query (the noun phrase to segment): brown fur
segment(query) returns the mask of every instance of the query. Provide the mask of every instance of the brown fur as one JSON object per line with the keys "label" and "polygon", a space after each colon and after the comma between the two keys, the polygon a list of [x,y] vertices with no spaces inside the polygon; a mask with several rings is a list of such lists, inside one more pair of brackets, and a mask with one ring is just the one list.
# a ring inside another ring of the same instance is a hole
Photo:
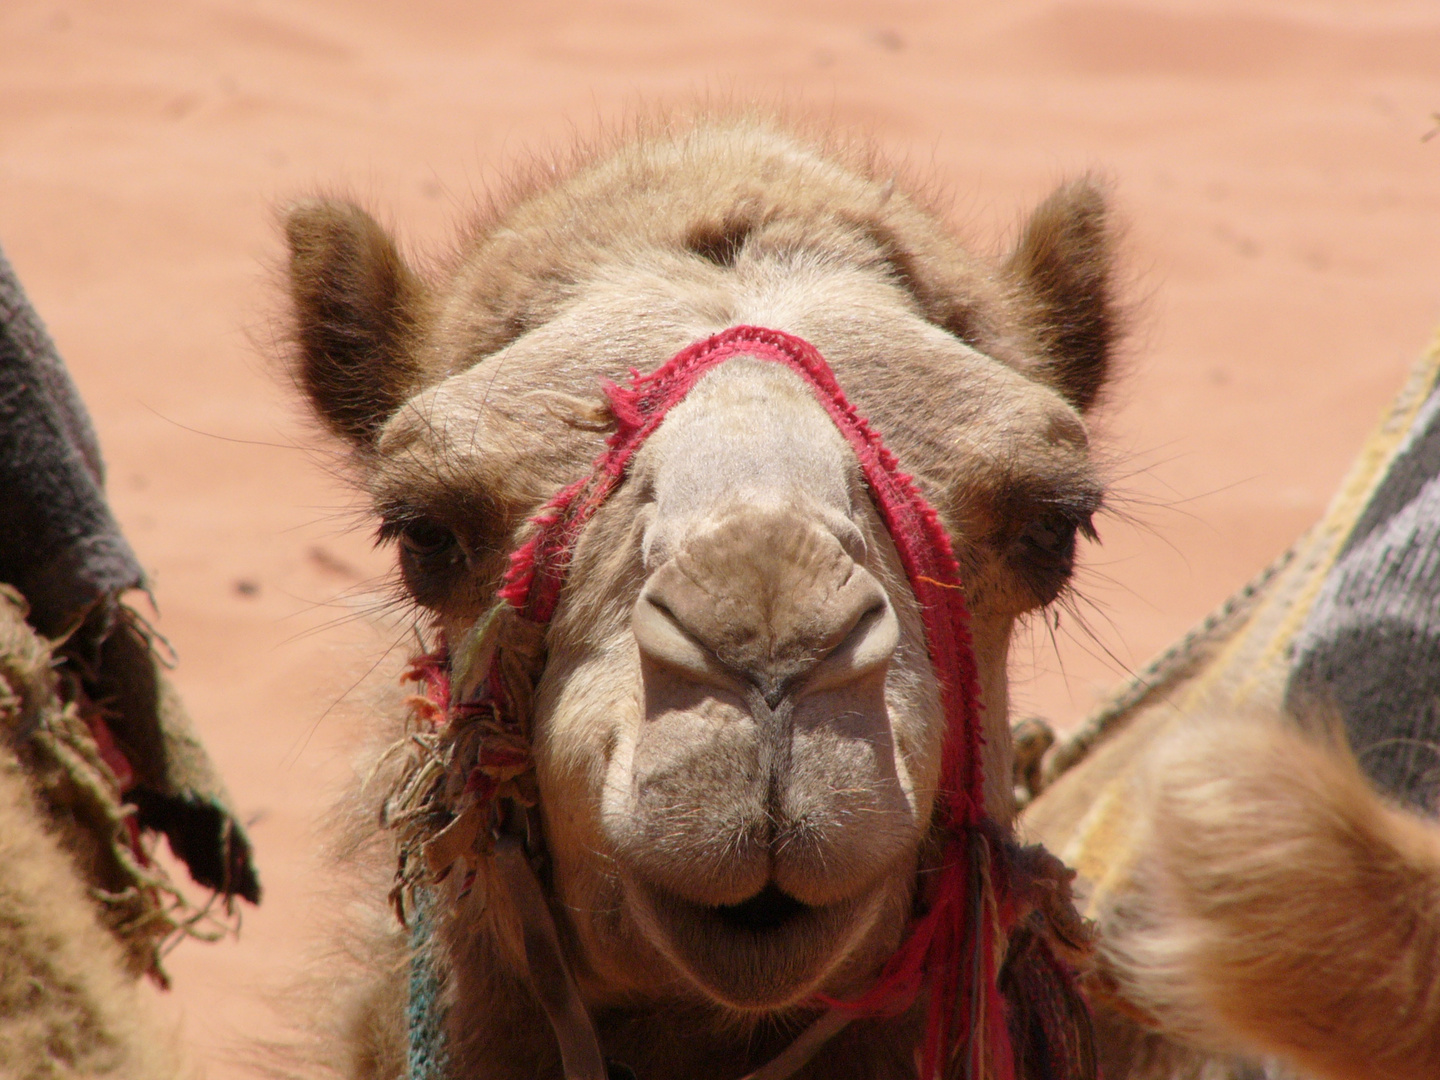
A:
{"label": "brown fur", "polygon": [[1102,919],[1109,957],[1127,1001],[1160,1019],[1167,1031],[1203,1045],[1277,1055],[1326,1080],[1416,1080],[1440,1076],[1440,826],[1383,803],[1343,747],[1320,745],[1274,723],[1213,723],[1164,745],[1148,768],[1153,788],[1148,805],[1136,809],[1149,820],[1150,836],[1140,867],[1142,894]]}
{"label": "brown fur", "polygon": [[291,208],[285,223],[290,250],[291,299],[297,311],[298,346],[306,361],[296,369],[300,385],[336,434],[360,444],[373,439],[383,418],[399,406],[420,383],[420,371],[410,359],[409,338],[422,291],[419,281],[402,260],[392,240],[368,214],[351,204],[318,201]]}
{"label": "brown fur", "polygon": [[[1062,190],[1041,209],[1008,262],[992,265],[970,254],[871,163],[838,160],[764,124],[736,120],[659,133],[582,165],[479,225],[435,281],[413,277],[370,217],[342,202],[303,203],[289,214],[297,376],[324,423],[351,441],[385,537],[397,539],[406,590],[454,642],[485,612],[525,516],[587,468],[603,439],[593,423],[598,380],[657,366],[684,346],[736,323],[766,324],[812,341],[938,509],[962,561],[986,709],[987,807],[1001,823],[1012,816],[1005,662],[1014,620],[1059,595],[1101,495],[1082,415],[1105,380],[1115,329],[1109,232],[1102,197],[1085,181]],[[575,552],[534,708],[534,743],[557,923],[607,1052],[648,1077],[728,1080],[779,1051],[812,1012],[801,1004],[816,991],[850,994],[867,985],[902,933],[935,843],[930,826],[943,724],[914,599],[852,458],[808,391],[790,374],[737,359],[708,375],[636,456],[627,480],[587,527]],[[437,914],[450,976],[449,1027],[455,1074],[495,1079],[555,1074],[555,1043],[516,966],[503,896],[482,882],[468,899]],[[827,1047],[798,1077],[910,1076],[919,1016],[857,1024]],[[766,936],[730,928],[719,908],[747,899],[768,881],[807,903],[805,915]],[[389,1037],[350,1055],[359,1076],[398,1076]]]}
{"label": "brown fur", "polygon": [[1036,310],[1037,335],[1043,354],[1044,375],[1083,411],[1091,408],[1106,383],[1117,330],[1113,286],[1109,272],[1111,227],[1106,199],[1090,179],[1068,183],[1045,200],[1028,221],[1016,249],[1006,262],[1006,270],[1029,288]]}

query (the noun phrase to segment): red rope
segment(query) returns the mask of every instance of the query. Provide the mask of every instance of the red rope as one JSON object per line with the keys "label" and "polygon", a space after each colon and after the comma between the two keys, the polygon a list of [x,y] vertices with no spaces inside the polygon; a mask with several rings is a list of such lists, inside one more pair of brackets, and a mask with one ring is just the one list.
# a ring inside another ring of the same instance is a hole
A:
{"label": "red rope", "polygon": [[555,612],[574,547],[586,523],[622,479],[634,453],[702,376],[727,359],[740,355],[783,364],[805,380],[855,453],[918,601],[947,722],[939,784],[937,818],[948,839],[930,905],[887,964],[878,982],[856,1002],[830,1003],[866,1015],[892,1015],[905,1010],[923,992],[929,997],[921,1076],[929,1080],[964,1046],[971,1059],[965,1075],[1007,1080],[1014,1072],[1002,1001],[996,986],[994,951],[998,918],[988,876],[999,867],[985,838],[979,684],[959,568],[948,537],[935,512],[877,434],[846,399],[830,367],[809,342],[776,330],[739,326],[688,347],[649,376],[632,370],[629,386],[603,385],[617,424],[590,475],[563,490],[532,520],[537,530],[513,555],[501,596],[531,620],[545,625]]}

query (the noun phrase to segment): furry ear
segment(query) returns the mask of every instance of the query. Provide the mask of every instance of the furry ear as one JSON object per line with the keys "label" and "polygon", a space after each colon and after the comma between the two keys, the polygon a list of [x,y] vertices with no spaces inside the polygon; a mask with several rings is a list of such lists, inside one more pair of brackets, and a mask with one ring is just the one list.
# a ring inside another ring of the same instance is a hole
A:
{"label": "furry ear", "polygon": [[403,260],[390,236],[368,213],[346,200],[319,199],[295,204],[285,214],[284,224],[290,250],[289,283],[296,351],[296,377],[319,418],[334,432],[361,448],[371,445],[383,424],[420,384],[422,374],[409,346],[424,298],[424,285]]}
{"label": "furry ear", "polygon": [[1033,312],[1035,334],[1041,349],[1038,374],[1083,412],[1093,406],[1109,375],[1120,315],[1113,297],[1113,238],[1105,192],[1091,177],[1065,184],[1043,201],[1024,226],[1019,242],[1006,261],[1005,270],[1020,287]]}

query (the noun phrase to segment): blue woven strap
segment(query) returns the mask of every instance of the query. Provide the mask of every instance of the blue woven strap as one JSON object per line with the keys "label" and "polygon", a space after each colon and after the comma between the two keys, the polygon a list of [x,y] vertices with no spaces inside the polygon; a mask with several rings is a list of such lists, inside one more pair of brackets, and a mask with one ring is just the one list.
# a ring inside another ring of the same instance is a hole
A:
{"label": "blue woven strap", "polygon": [[416,889],[414,893],[414,910],[411,931],[411,951],[407,1011],[408,1047],[408,1080],[444,1080],[448,1073],[449,1060],[445,1040],[445,1010],[440,1002],[445,982],[434,960],[432,944],[432,893],[426,889]]}

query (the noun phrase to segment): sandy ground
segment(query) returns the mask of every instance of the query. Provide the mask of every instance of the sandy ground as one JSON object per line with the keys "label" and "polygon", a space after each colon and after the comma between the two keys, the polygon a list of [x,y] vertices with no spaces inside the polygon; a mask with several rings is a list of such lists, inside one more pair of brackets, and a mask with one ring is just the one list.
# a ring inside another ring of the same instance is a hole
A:
{"label": "sandy ground", "polygon": [[1014,659],[1019,707],[1073,723],[1126,668],[1144,662],[1275,555],[1319,513],[1365,433],[1440,319],[1440,136],[1440,14],[1431,0],[1127,0],[684,2],[277,0],[7,0],[0,8],[0,239],[67,357],[102,434],[116,511],[151,573],[164,628],[181,655],[177,679],[254,830],[268,895],[237,941],[178,950],[172,1008],[212,1078],[243,1075],[227,1046],[273,1029],[263,987],[299,962],[313,899],[314,820],[346,767],[346,692],[390,642],[363,600],[387,566],[268,357],[279,252],[272,207],[297,193],[343,188],[381,209],[417,252],[434,251],[483,190],[513,165],[645,109],[709,98],[765,101],[873,134],[889,153],[953,193],[953,220],[987,247],[1001,245],[1022,212],[1061,178],[1092,168],[1113,176],[1138,311],[1127,376],[1100,423],[1118,494],[1080,579],[1089,634],[1067,613],[1055,634],[1036,624]]}

